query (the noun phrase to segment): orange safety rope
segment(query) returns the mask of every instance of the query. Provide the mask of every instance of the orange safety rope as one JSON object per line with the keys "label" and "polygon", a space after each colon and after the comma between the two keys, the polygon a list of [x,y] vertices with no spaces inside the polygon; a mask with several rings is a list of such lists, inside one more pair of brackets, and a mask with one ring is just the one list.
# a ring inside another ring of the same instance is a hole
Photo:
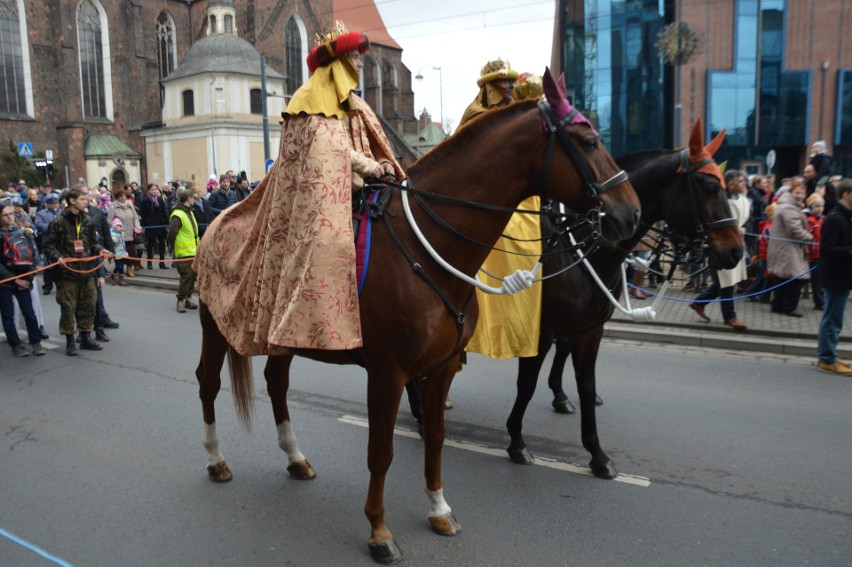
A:
{"label": "orange safety rope", "polygon": [[[74,273],[83,274],[93,273],[108,262],[106,258],[92,269],[84,270],[77,270],[67,265],[71,263],[88,262],[101,257],[101,255],[84,258],[65,258],[65,268]],[[55,262],[46,266],[21,274],[19,274],[12,278],[0,280],[0,284],[5,284],[30,275],[34,275],[61,264],[60,262]],[[132,257],[128,256],[120,259],[123,260],[146,261],[168,263],[192,261],[195,257],[180,258],[164,260],[160,260]]]}

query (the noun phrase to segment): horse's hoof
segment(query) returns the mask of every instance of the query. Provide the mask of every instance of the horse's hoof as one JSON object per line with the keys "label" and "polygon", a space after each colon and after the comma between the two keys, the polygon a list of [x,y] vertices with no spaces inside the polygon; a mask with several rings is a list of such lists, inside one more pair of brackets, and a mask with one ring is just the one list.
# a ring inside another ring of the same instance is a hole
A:
{"label": "horse's hoof", "polygon": [[519,450],[507,449],[511,462],[516,464],[527,465],[532,465],[534,461],[534,458],[526,446]]}
{"label": "horse's hoof", "polygon": [[220,483],[232,480],[233,476],[227,465],[224,461],[222,461],[213,465],[208,465],[207,469],[210,479],[214,482],[218,482]]}
{"label": "horse's hoof", "polygon": [[371,557],[375,562],[386,565],[398,563],[404,557],[402,552],[393,539],[390,539],[386,541],[378,543],[369,543],[368,545]]}
{"label": "horse's hoof", "polygon": [[455,515],[451,512],[445,516],[435,517],[429,517],[428,519],[431,527],[434,532],[440,535],[447,536],[456,536],[461,530],[461,526]]}
{"label": "horse's hoof", "polygon": [[561,414],[573,414],[576,410],[575,406],[567,399],[562,401],[555,400],[551,403],[556,413]]}
{"label": "horse's hoof", "polygon": [[603,403],[602,399],[598,396],[596,394],[595,401],[595,405],[599,406],[603,405]]}
{"label": "horse's hoof", "polygon": [[287,467],[287,471],[291,478],[298,480],[309,480],[316,477],[316,473],[307,460],[304,460],[299,462],[293,463]]}
{"label": "horse's hoof", "polygon": [[594,476],[601,479],[610,480],[617,478],[618,474],[610,460],[603,463],[595,463],[593,460],[590,464],[590,467]]}

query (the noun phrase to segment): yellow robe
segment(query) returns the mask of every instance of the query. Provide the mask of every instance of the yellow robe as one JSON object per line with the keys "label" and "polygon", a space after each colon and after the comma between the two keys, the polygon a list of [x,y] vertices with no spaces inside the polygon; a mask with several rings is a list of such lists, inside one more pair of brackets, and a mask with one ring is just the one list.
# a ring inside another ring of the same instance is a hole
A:
{"label": "yellow robe", "polygon": [[[479,307],[479,318],[475,332],[465,351],[478,353],[497,359],[537,356],[540,330],[542,295],[542,284],[536,283],[530,288],[513,295],[493,295],[476,290]],[[502,233],[514,238],[531,242],[521,242],[500,237],[495,248],[523,253],[531,256],[519,256],[495,250],[487,258],[481,269],[499,277],[510,275],[519,269],[532,270],[542,253],[540,222],[540,216],[515,213]],[[540,200],[537,195],[522,202],[519,209],[539,210]],[[502,282],[480,272],[479,276],[483,283],[499,288]],[[535,276],[539,279],[542,275],[540,270]]]}

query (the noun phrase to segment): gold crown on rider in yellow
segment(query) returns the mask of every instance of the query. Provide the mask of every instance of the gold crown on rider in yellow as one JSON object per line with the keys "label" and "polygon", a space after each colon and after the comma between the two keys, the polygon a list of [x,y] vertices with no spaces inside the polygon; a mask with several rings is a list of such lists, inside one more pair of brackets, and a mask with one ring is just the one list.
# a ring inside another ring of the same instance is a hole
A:
{"label": "gold crown on rider in yellow", "polygon": [[481,75],[477,81],[477,85],[481,87],[489,82],[501,79],[509,79],[514,81],[518,79],[518,72],[510,68],[509,62],[501,59],[496,59],[487,63],[481,70]]}

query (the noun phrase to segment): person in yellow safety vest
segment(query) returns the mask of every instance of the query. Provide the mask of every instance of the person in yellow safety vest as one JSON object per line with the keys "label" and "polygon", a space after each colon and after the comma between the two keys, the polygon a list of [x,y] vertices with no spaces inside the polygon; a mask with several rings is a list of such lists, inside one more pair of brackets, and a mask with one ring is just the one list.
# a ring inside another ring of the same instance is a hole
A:
{"label": "person in yellow safety vest", "polygon": [[176,266],[180,276],[177,297],[177,312],[183,313],[188,309],[197,309],[198,305],[192,301],[192,295],[195,283],[196,277],[192,264],[200,238],[197,220],[192,210],[194,188],[181,188],[178,193],[179,201],[171,212],[167,238],[176,258]]}

